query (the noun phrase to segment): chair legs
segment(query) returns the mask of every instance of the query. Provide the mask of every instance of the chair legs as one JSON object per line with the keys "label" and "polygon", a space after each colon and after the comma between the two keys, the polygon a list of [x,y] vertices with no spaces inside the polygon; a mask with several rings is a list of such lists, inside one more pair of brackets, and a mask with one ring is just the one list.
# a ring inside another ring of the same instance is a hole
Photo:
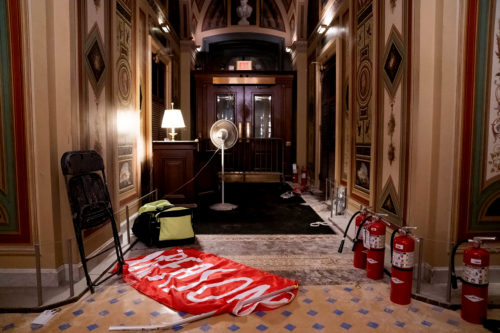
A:
{"label": "chair legs", "polygon": [[112,230],[113,234],[115,249],[117,257],[118,265],[119,263],[118,272],[116,273],[120,274],[122,273],[122,269],[124,262],[123,254],[119,237],[119,235],[114,217],[111,211],[110,216],[110,222],[112,226]]}
{"label": "chair legs", "polygon": [[87,266],[87,261],[83,244],[83,240],[82,235],[80,230],[75,226],[75,234],[77,241],[78,246],[81,260],[87,284],[92,294],[93,292],[94,294],[94,290],[92,281],[91,281]]}
{"label": "chair legs", "polygon": [[[82,232],[75,224],[75,233],[78,245],[81,260],[87,284],[91,293],[95,293],[94,287],[98,285],[98,281],[93,282],[90,277],[87,265],[88,260],[86,256],[83,243]],[[124,259],[120,241],[118,231],[114,217],[112,212],[108,212],[110,216],[110,222],[112,230],[113,236],[113,240],[117,259],[118,265],[118,269],[116,274],[121,274],[123,269]],[[108,279],[104,279],[103,282]]]}

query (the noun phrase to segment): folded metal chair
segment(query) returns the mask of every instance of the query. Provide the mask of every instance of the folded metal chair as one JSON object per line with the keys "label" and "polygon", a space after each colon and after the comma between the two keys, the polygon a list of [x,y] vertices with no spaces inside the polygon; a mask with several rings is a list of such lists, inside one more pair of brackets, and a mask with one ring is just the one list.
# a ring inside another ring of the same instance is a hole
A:
{"label": "folded metal chair", "polygon": [[[103,161],[100,155],[94,151],[71,151],[63,154],[61,161],[62,172],[65,177],[67,191],[72,213],[75,234],[88,287],[93,294],[94,287],[102,283],[112,276],[112,274],[101,281],[99,281],[102,275],[93,282],[90,277],[87,266],[87,262],[108,251],[115,248],[119,268],[117,273],[121,273],[121,269],[124,262],[123,255],[106,181]],[[110,220],[113,235],[114,245],[90,257],[86,256],[84,247],[82,234],[84,230],[97,227],[104,224]]]}

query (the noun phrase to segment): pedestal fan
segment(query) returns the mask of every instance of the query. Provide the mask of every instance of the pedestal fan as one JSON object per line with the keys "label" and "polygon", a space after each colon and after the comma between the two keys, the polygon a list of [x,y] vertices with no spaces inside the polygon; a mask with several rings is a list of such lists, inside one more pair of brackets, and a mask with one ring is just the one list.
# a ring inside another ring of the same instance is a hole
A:
{"label": "pedestal fan", "polygon": [[234,146],[237,141],[238,137],[238,131],[234,123],[228,120],[222,119],[215,122],[212,126],[210,130],[210,138],[212,142],[217,148],[221,149],[221,185],[222,199],[221,203],[217,203],[209,207],[213,210],[222,211],[234,210],[237,206],[229,203],[225,203],[224,182],[224,151]]}

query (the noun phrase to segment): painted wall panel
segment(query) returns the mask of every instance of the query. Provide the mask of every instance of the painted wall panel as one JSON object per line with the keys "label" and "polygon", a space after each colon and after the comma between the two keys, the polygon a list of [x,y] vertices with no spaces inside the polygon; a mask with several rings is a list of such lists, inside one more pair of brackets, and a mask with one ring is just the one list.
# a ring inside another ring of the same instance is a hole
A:
{"label": "painted wall panel", "polygon": [[408,47],[410,41],[408,21],[411,14],[411,1],[384,0],[380,8],[381,36],[380,62],[379,66],[381,78],[378,93],[380,97],[377,142],[378,152],[377,157],[376,210],[388,214],[387,219],[394,224],[403,225],[406,192],[407,144],[408,118],[409,106],[407,102],[408,98],[408,86],[410,82],[408,70]]}
{"label": "painted wall panel", "polygon": [[356,24],[355,71],[355,75],[353,87],[354,101],[354,125],[353,132],[354,157],[352,165],[352,188],[351,192],[353,197],[365,204],[368,204],[371,191],[372,177],[372,145],[373,113],[375,108],[374,77],[374,61],[375,53],[373,3],[370,1],[358,1],[357,11],[355,17]]}
{"label": "painted wall panel", "polygon": [[498,120],[498,108],[500,104],[497,100],[497,92],[498,84],[496,76],[499,70],[498,65],[500,50],[498,44],[500,35],[499,14],[500,1],[487,2],[483,1],[472,0],[468,3],[467,12],[467,23],[477,28],[467,30],[466,43],[465,77],[464,100],[464,113],[462,125],[463,136],[462,141],[462,166],[460,184],[460,202],[467,202],[468,204],[459,206],[460,217],[457,233],[458,239],[479,235],[500,235],[500,171],[497,167],[497,149],[500,137],[496,135]]}
{"label": "painted wall panel", "polygon": [[489,99],[486,111],[485,127],[486,133],[486,141],[485,154],[483,164],[483,171],[484,175],[483,184],[483,188],[489,184],[494,182],[500,180],[500,5],[496,2],[493,21],[494,26],[493,30],[490,34],[490,38],[489,67],[488,73],[489,77],[489,92],[488,90]]}
{"label": "painted wall panel", "polygon": [[28,195],[26,161],[26,142],[24,124],[23,72],[21,60],[23,56],[22,49],[20,25],[21,19],[20,9],[18,1],[0,1],[0,126],[0,142],[2,142],[0,169],[0,220],[0,243],[30,243]]}

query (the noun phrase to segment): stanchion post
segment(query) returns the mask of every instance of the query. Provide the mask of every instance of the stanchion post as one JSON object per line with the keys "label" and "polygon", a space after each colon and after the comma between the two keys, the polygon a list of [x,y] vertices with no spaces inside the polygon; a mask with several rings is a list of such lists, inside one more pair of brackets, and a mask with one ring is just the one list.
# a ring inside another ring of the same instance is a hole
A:
{"label": "stanchion post", "polygon": [[[451,303],[451,262],[452,258],[450,258],[448,270],[447,282],[446,289],[446,301],[449,303]],[[451,257],[453,250],[455,244],[452,241],[450,244],[450,257]]]}
{"label": "stanchion post", "polygon": [[132,243],[131,242],[130,229],[130,222],[129,211],[129,207],[127,204],[126,209],[126,218],[127,236],[128,244]]}
{"label": "stanchion post", "polygon": [[70,237],[67,241],[67,246],[68,266],[68,273],[70,292],[70,297],[74,297],[74,284],[72,256],[72,241]]}
{"label": "stanchion post", "polygon": [[[337,200],[337,205],[338,203],[338,199],[337,197],[338,193],[338,189],[335,182],[331,182],[330,184],[330,188],[331,194],[330,193],[331,209],[331,217],[333,218],[334,215],[338,215],[337,214],[337,207],[334,206],[334,202],[336,198]],[[334,213],[335,210],[335,214]]]}
{"label": "stanchion post", "polygon": [[328,182],[329,182],[328,178],[326,178],[325,181],[325,202],[329,201],[328,200],[329,194],[328,190],[329,190]]}
{"label": "stanchion post", "polygon": [[418,271],[417,280],[416,293],[419,294],[420,294],[421,285],[422,273],[422,266],[423,246],[423,238],[418,238],[419,247],[418,262]]}
{"label": "stanchion post", "polygon": [[40,245],[35,243],[34,248],[35,252],[36,270],[36,278],[37,294],[38,306],[40,306],[43,304],[42,285],[41,272],[40,251]]}

